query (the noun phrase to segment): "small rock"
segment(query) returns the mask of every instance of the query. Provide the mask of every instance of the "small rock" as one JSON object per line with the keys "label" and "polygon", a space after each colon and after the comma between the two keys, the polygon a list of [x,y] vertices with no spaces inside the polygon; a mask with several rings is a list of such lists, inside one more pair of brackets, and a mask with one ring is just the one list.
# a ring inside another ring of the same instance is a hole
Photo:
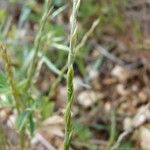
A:
{"label": "small rock", "polygon": [[140,91],[138,95],[141,101],[144,102],[148,99],[148,95],[145,91],[141,91],[141,93]]}
{"label": "small rock", "polygon": [[125,96],[129,94],[130,92],[126,89],[125,88],[123,84],[118,84],[116,88],[119,95],[120,93],[121,96]]}
{"label": "small rock", "polygon": [[12,110],[9,108],[3,108],[5,109],[1,109],[0,112],[0,120],[1,122],[5,122],[5,124],[8,120],[11,114],[12,114]]}
{"label": "small rock", "polygon": [[62,116],[58,115],[54,115],[50,117],[44,121],[41,125],[39,129],[37,129],[37,133],[34,138],[33,136],[32,143],[33,147],[36,147],[35,149],[37,149],[37,146],[36,148],[37,143],[39,143],[43,145],[45,147],[47,147],[47,149],[54,150],[59,150],[63,149],[62,146],[63,148],[64,134],[64,118]]}
{"label": "small rock", "polygon": [[97,102],[98,100],[103,98],[103,94],[89,90],[85,91],[84,91],[80,93],[77,100],[78,100],[79,104],[83,106],[85,108],[87,108],[91,106]]}
{"label": "small rock", "polygon": [[7,122],[7,124],[9,127],[13,127],[15,125],[16,119],[16,114],[12,114],[9,118]]}
{"label": "small rock", "polygon": [[140,137],[140,143],[142,150],[150,150],[150,128],[143,127],[141,128]]}
{"label": "small rock", "polygon": [[131,75],[131,73],[129,72],[130,71],[120,66],[115,66],[112,71],[112,73],[111,71],[112,76],[116,77],[119,81],[123,81],[121,82],[127,81],[127,80]]}
{"label": "small rock", "polygon": [[128,130],[131,129],[132,125],[132,119],[128,117],[126,117],[123,122],[124,130]]}
{"label": "small rock", "polygon": [[92,69],[89,71],[89,76],[91,80],[97,78],[98,78],[99,74],[100,73],[96,70]]}
{"label": "small rock", "polygon": [[76,93],[82,90],[82,85],[81,87],[82,79],[79,77],[75,77],[73,80],[74,85],[74,89],[75,93]]}
{"label": "small rock", "polygon": [[110,113],[112,107],[110,102],[106,102],[104,107],[106,112],[106,113]]}
{"label": "small rock", "polygon": [[134,127],[137,127],[144,123],[146,120],[150,120],[150,105],[145,105],[147,106],[143,106],[140,108],[139,109],[137,112],[136,116],[133,118],[133,123],[132,123]]}
{"label": "small rock", "polygon": [[67,87],[65,86],[59,86],[57,90],[56,100],[57,98],[56,104],[56,108],[60,108],[65,107],[65,103],[67,99]]}

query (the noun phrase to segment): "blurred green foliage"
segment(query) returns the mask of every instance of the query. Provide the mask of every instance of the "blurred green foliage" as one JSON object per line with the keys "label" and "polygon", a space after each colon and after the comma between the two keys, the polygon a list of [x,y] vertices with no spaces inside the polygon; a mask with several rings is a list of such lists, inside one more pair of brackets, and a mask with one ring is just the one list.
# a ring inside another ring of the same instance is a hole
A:
{"label": "blurred green foliage", "polygon": [[88,142],[88,139],[89,141],[92,137],[92,134],[89,129],[89,128],[81,124],[81,123],[77,121],[75,122],[74,123],[74,129],[75,137],[76,135],[78,139],[81,143],[81,141],[84,142]]}

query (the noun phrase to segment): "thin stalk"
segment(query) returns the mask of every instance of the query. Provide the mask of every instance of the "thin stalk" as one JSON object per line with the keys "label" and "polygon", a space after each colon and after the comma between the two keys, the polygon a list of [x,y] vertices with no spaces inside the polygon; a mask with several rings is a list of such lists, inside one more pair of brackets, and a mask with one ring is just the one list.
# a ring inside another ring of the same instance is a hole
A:
{"label": "thin stalk", "polygon": [[77,23],[76,19],[78,10],[80,4],[80,0],[73,0],[73,9],[72,14],[70,20],[71,26],[70,43],[70,50],[68,56],[68,63],[67,80],[67,104],[64,118],[65,120],[65,135],[64,146],[64,150],[69,150],[70,145],[73,131],[72,124],[71,111],[74,100],[74,94],[73,83],[74,73],[73,64],[75,56],[75,52],[77,37]]}
{"label": "thin stalk", "polygon": [[[81,41],[75,48],[75,59],[77,55],[79,50],[85,45],[89,37],[90,37],[94,30],[98,25],[100,21],[99,19],[96,19],[93,23],[89,30],[87,31]],[[68,61],[65,66],[62,68],[60,72],[61,72],[55,81],[54,80],[50,89],[50,91],[48,97],[50,99],[55,95],[56,89],[59,83],[60,81],[61,83],[61,81],[64,76],[64,74],[68,67],[67,68],[68,63]]]}
{"label": "thin stalk", "polygon": [[115,112],[113,109],[111,112],[111,122],[110,135],[108,144],[106,148],[106,150],[111,150],[111,148],[115,140],[116,136],[116,121]]}
{"label": "thin stalk", "polygon": [[96,19],[93,23],[89,30],[86,32],[81,41],[77,46],[75,52],[75,56],[76,56],[78,52],[85,44],[88,38],[90,37],[94,30],[98,25],[100,21],[100,19]]}
{"label": "thin stalk", "polygon": [[67,65],[65,65],[61,70],[61,72],[57,78],[57,79],[53,81],[51,87],[50,86],[50,91],[48,95],[48,99],[50,99],[54,97],[56,90],[57,86],[61,80],[64,76],[64,74],[67,69]]}
{"label": "thin stalk", "polygon": [[51,9],[51,0],[45,0],[45,7],[44,11],[40,24],[40,28],[35,38],[34,45],[34,49],[33,47],[34,53],[31,64],[28,71],[27,78],[27,82],[25,88],[26,89],[28,89],[29,88],[32,81],[32,79],[36,70],[37,64],[38,52],[40,47],[42,36],[43,31],[48,17],[51,10],[50,7]]}
{"label": "thin stalk", "polygon": [[2,44],[0,44],[0,48],[1,52],[0,50],[1,53],[0,53],[2,57],[5,62],[5,70],[7,74],[8,81],[10,85],[13,97],[15,101],[15,105],[18,113],[20,112],[21,107],[21,103],[19,93],[17,89],[16,83],[13,76],[13,73],[11,65],[11,61],[7,53],[6,47]]}

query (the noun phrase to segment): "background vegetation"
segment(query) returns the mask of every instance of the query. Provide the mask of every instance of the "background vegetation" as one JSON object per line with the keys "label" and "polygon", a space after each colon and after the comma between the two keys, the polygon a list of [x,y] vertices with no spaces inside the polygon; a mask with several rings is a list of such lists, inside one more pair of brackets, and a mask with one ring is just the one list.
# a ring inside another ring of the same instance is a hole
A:
{"label": "background vegetation", "polygon": [[[80,7],[74,10],[74,24],[70,25],[70,17],[73,10],[72,1],[62,0],[5,0],[1,0],[0,5],[0,109],[0,150],[10,149],[59,150],[63,149],[64,138],[71,143],[70,149],[77,150],[111,150],[115,149],[120,150],[149,150],[150,128],[150,96],[149,92],[150,88],[150,53],[149,49],[150,45],[149,34],[149,10],[150,4],[145,0],[142,1],[138,0],[133,1],[127,0],[81,0]],[[65,134],[69,127],[73,139],[70,141],[70,134]],[[67,87],[69,87],[68,94],[69,99],[67,99]],[[74,91],[74,95],[69,93]],[[70,123],[71,115],[73,119]],[[68,67],[68,59],[70,59]]]}

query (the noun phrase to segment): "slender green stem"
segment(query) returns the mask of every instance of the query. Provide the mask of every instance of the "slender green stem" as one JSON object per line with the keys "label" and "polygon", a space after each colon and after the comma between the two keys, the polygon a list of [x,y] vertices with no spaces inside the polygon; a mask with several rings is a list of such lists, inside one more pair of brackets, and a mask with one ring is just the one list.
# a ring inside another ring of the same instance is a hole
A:
{"label": "slender green stem", "polygon": [[40,28],[35,38],[34,45],[34,49],[33,47],[34,53],[33,58],[30,66],[28,72],[27,78],[27,82],[25,88],[26,89],[28,89],[29,88],[32,81],[32,79],[34,75],[37,65],[37,61],[38,53],[40,47],[42,36],[43,31],[48,17],[51,10],[50,7],[51,9],[51,0],[45,0],[45,7],[44,11],[40,24]]}
{"label": "slender green stem", "polygon": [[115,140],[116,136],[116,123],[115,112],[113,109],[111,112],[111,117],[110,115],[111,119],[111,125],[110,132],[110,136],[108,144],[106,148],[106,150],[111,150],[111,146],[112,146]]}
{"label": "slender green stem", "polygon": [[[75,48],[75,59],[77,55],[79,50],[84,46],[87,41],[87,40],[93,32],[94,30],[98,25],[100,21],[99,19],[96,19],[93,23],[91,27],[85,34],[81,41]],[[68,67],[67,64],[68,66],[68,61],[65,66],[62,68],[60,72],[61,72],[59,76],[58,76],[56,80],[54,80],[50,89],[50,91],[48,97],[50,99],[55,95],[56,89],[58,85],[61,81],[64,76],[64,74]]]}
{"label": "slender green stem", "polygon": [[77,46],[75,52],[75,56],[76,56],[78,52],[85,44],[87,40],[93,32],[94,30],[98,25],[100,21],[100,19],[96,19],[93,23],[90,29],[86,32],[81,41]]}
{"label": "slender green stem", "polygon": [[50,86],[50,91],[48,95],[48,99],[54,98],[53,97],[55,94],[57,86],[60,82],[61,80],[64,76],[64,74],[67,69],[67,65],[65,65],[61,70],[61,71],[60,75],[56,78],[57,79],[53,81],[51,87]]}
{"label": "slender green stem", "polygon": [[73,83],[74,73],[73,64],[75,56],[75,52],[77,37],[77,29],[76,20],[78,9],[80,4],[80,0],[73,0],[73,9],[70,21],[71,21],[71,27],[70,44],[70,50],[68,56],[68,63],[67,80],[67,104],[65,114],[65,135],[64,146],[64,150],[69,150],[70,145],[72,136],[73,129],[72,128],[72,124],[71,111],[74,99],[74,94]]}
{"label": "slender green stem", "polygon": [[64,150],[69,150],[70,142],[71,144],[72,132],[73,132],[72,127],[72,122],[71,113],[72,105],[74,100],[74,96],[73,81],[72,82],[74,74],[73,67],[72,65],[71,65],[68,71],[67,76],[67,93],[68,91],[67,96],[67,105],[65,115],[65,137],[64,146]]}

